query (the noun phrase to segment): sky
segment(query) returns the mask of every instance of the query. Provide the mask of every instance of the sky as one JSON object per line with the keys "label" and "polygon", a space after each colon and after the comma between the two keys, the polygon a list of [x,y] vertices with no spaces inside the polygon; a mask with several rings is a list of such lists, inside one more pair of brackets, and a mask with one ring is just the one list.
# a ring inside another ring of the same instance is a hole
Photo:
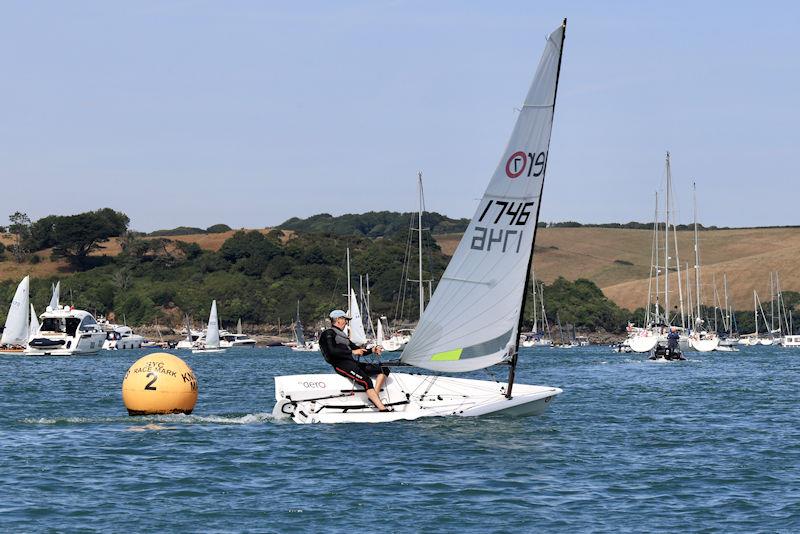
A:
{"label": "sky", "polygon": [[181,225],[205,227],[218,223],[250,228],[273,226],[293,216],[416,209],[416,172],[423,172],[427,208],[454,217],[471,217],[504,149],[548,35],[565,17],[569,18],[540,221],[620,222],[653,220],[653,192],[663,187],[665,151],[670,150],[678,223],[692,218],[691,181],[696,181],[700,222],[722,226],[799,225],[797,205],[800,96],[800,4],[792,2],[536,2],[376,1],[327,2],[206,1],[52,2],[4,1],[0,7],[0,219],[18,210],[33,218],[110,207],[129,214],[132,229],[147,231]]}

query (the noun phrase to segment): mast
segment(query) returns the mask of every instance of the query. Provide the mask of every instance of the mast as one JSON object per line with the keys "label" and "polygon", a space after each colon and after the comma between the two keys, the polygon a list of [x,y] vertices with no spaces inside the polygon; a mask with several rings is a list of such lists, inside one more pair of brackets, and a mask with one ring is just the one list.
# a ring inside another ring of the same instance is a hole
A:
{"label": "mast", "polygon": [[538,331],[537,322],[538,324],[537,311],[537,293],[536,286],[535,271],[532,271],[531,280],[531,285],[533,301],[532,303],[533,315],[533,326],[532,330],[535,335]]}
{"label": "mast", "polygon": [[[514,349],[510,364],[506,396],[509,400],[512,395],[512,390],[515,377],[515,373],[519,350],[519,333],[522,329],[526,301],[525,292],[523,289],[522,295]],[[529,253],[528,263],[526,271],[526,279],[523,288],[527,287],[531,276],[533,255],[541,205],[545,175],[543,170],[542,180],[542,184],[537,205],[536,217],[534,220],[533,237]],[[566,33],[567,18],[564,18],[562,24],[563,31],[556,72],[556,76],[551,113],[551,121],[550,125],[552,130],[553,120],[557,97],[558,85],[563,55],[563,49]],[[548,138],[547,147],[547,154],[549,154],[550,142],[551,138]]]}
{"label": "mast", "polygon": [[680,262],[679,258],[677,236],[677,231],[673,223],[673,236],[675,255],[676,256],[675,260],[677,279],[677,285],[678,289],[682,328],[686,328],[686,323],[684,310],[683,289],[682,291]]}
{"label": "mast", "polygon": [[352,289],[351,286],[350,258],[350,252],[349,247],[346,250],[346,265],[347,287],[347,312],[352,314],[351,305],[351,301],[350,303]]}
{"label": "mast", "polygon": [[723,273],[723,279],[724,301],[725,311],[727,318],[727,327],[728,335],[732,335],[732,322],[731,313],[730,309],[728,296],[727,277],[726,273]]}
{"label": "mast", "polygon": [[419,270],[418,274],[419,290],[419,315],[421,320],[424,310],[424,304],[425,296],[423,276],[422,253],[422,222],[423,200],[423,194],[422,173],[418,172],[418,179],[419,204],[418,219],[418,266]]}
{"label": "mast", "polygon": [[665,224],[664,263],[664,284],[665,302],[664,309],[665,323],[667,326],[671,325],[669,299],[669,255],[668,251],[669,243],[669,229],[670,211],[669,209],[671,181],[670,156],[669,151],[666,152],[666,176],[665,207]]}
{"label": "mast", "polygon": [[659,259],[658,220],[658,195],[656,191],[656,215],[654,219],[654,239],[655,261],[654,265],[655,267],[655,313],[654,324],[659,324],[659,314],[660,316],[659,307],[660,301],[659,290],[660,286],[659,279],[660,272]]}
{"label": "mast", "polygon": [[754,315],[755,333],[755,337],[757,341],[758,339],[758,313],[757,296],[755,288],[753,291],[754,303]]}
{"label": "mast", "polygon": [[686,282],[687,302],[687,307],[688,313],[687,320],[687,324],[690,330],[693,330],[694,321],[693,316],[693,307],[691,303],[692,299],[692,295],[691,291],[689,271],[689,266],[688,262],[689,261],[685,262],[685,267],[684,271],[687,273],[685,278]]}
{"label": "mast", "polygon": [[771,312],[769,329],[771,334],[774,329],[775,318],[774,303],[775,298],[774,283],[773,273],[771,270],[770,275],[770,308]]}
{"label": "mast", "polygon": [[[652,299],[652,289],[654,269],[655,267],[657,277],[657,271],[658,269],[656,257],[657,251],[657,230],[658,208],[658,194],[656,190],[655,195],[654,224],[653,229],[653,237],[651,245],[651,257],[650,274],[648,280],[648,299],[644,327],[646,328],[651,323],[650,319]],[[656,284],[656,295],[658,292],[658,287]],[[656,319],[652,322],[657,322],[657,316]]]}
{"label": "mast", "polygon": [[696,185],[693,181],[693,202],[694,224],[694,245],[695,257],[696,301],[697,310],[696,317],[696,321],[701,320],[701,301],[700,278],[700,265],[699,254],[698,235],[697,214],[696,191]]}

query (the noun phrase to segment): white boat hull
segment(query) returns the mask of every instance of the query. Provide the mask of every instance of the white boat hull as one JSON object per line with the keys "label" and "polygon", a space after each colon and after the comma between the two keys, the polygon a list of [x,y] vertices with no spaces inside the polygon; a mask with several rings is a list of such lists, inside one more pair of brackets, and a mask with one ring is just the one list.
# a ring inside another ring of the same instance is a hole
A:
{"label": "white boat hull", "polygon": [[559,388],[521,384],[514,384],[512,399],[505,398],[506,383],[438,376],[393,373],[388,377],[381,396],[385,404],[393,408],[394,412],[379,412],[372,406],[362,388],[354,388],[352,381],[335,374],[318,374],[281,376],[275,378],[276,404],[272,414],[277,418],[290,418],[297,423],[374,423],[442,416],[460,416],[464,417],[497,414],[517,416],[539,415],[544,412],[552,399],[563,391]]}
{"label": "white boat hull", "polygon": [[632,336],[628,338],[628,345],[633,352],[644,353],[652,351],[658,343],[660,337],[653,335],[648,336]]}
{"label": "white boat hull", "polygon": [[720,342],[719,338],[703,339],[696,339],[689,337],[689,344],[690,348],[696,351],[701,352],[708,352],[716,350],[718,347]]}
{"label": "white boat hull", "polygon": [[56,340],[63,340],[65,343],[59,346],[47,347],[38,347],[30,346],[24,351],[25,355],[36,356],[68,356],[82,354],[91,354],[99,352],[102,348],[106,335],[102,332],[86,332],[76,337],[57,335],[38,335],[37,338],[44,338]]}

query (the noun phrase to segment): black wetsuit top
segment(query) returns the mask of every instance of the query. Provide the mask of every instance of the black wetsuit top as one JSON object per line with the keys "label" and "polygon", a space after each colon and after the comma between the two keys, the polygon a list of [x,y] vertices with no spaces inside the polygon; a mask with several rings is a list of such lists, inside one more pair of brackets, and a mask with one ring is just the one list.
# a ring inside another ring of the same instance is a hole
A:
{"label": "black wetsuit top", "polygon": [[[320,349],[326,361],[333,365],[342,360],[355,360],[352,354],[353,350],[361,348],[350,340],[343,331],[335,327],[331,327],[323,332],[320,337],[319,343]],[[365,354],[372,354],[372,349],[366,349]]]}
{"label": "black wetsuit top", "polygon": [[[336,373],[345,377],[362,386],[367,390],[374,388],[370,375],[384,374],[388,376],[389,372],[388,368],[369,363],[358,362],[352,355],[352,351],[361,347],[355,344],[338,328],[332,327],[322,333],[319,341],[320,349],[326,361],[333,366]],[[372,353],[372,349],[366,349],[365,355]]]}
{"label": "black wetsuit top", "polygon": [[670,332],[667,337],[668,343],[668,348],[672,349],[676,349],[678,346],[680,335],[676,332]]}

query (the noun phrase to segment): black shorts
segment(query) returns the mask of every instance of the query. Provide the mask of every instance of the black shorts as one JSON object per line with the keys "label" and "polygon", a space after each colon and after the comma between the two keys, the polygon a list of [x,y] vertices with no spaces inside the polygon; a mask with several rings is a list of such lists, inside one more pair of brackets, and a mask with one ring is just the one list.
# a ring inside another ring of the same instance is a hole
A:
{"label": "black shorts", "polygon": [[361,385],[365,390],[374,389],[374,385],[369,375],[375,375],[382,374],[389,376],[389,368],[376,365],[369,363],[364,363],[346,359],[340,360],[333,364],[334,369],[336,373],[354,381],[356,385]]}

